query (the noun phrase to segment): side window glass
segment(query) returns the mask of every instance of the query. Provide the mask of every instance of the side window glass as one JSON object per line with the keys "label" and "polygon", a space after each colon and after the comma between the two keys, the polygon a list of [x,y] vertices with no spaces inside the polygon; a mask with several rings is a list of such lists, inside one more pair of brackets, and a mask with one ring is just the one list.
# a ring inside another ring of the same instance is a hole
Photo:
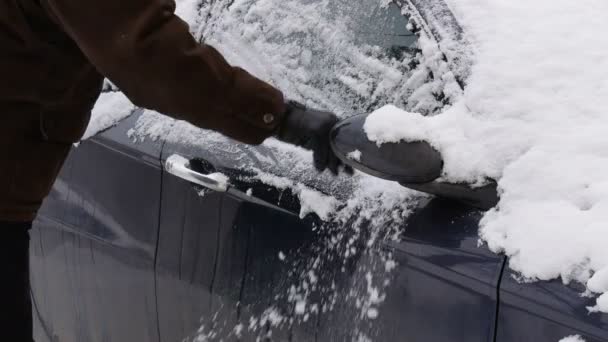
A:
{"label": "side window glass", "polygon": [[409,19],[396,3],[376,0],[243,0],[226,1],[217,0],[203,6],[200,12],[201,23],[196,31],[199,39],[216,47],[233,63],[241,66],[258,76],[276,85],[290,98],[345,115],[370,111],[389,103],[427,114],[435,112],[443,105],[439,92],[430,88],[423,94],[418,90],[433,77],[420,63],[420,54],[417,35],[410,31]]}

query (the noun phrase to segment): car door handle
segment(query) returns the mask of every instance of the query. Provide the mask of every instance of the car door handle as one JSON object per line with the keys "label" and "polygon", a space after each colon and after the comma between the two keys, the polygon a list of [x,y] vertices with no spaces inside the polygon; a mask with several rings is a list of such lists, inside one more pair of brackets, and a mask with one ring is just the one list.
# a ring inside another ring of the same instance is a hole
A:
{"label": "car door handle", "polygon": [[297,213],[292,212],[258,198],[249,195],[237,189],[230,187],[229,180],[226,176],[220,173],[215,173],[206,175],[195,171],[190,168],[190,163],[188,159],[178,154],[173,154],[165,161],[165,168],[167,172],[184,180],[204,187],[213,191],[226,193],[241,200],[271,208],[276,211],[279,211],[291,215],[297,215]]}
{"label": "car door handle", "polygon": [[177,154],[173,154],[165,161],[165,167],[167,172],[180,178],[214,191],[219,192],[228,192],[228,177],[218,173],[210,174],[206,175],[195,171],[191,169],[189,160]]}

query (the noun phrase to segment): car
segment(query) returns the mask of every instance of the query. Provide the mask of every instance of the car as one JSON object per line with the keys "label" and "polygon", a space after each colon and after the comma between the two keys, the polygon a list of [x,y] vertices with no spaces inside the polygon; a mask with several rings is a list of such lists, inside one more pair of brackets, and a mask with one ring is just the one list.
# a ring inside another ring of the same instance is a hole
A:
{"label": "car", "polygon": [[[495,187],[479,196],[465,187],[443,192],[429,186],[405,185],[441,195],[434,197],[418,195],[390,198],[385,193],[365,194],[365,204],[348,205],[361,184],[343,175],[338,178],[312,170],[306,152],[271,141],[259,146],[249,146],[139,108],[128,117],[73,148],[35,222],[31,234],[31,279],[36,342],[153,341],[415,341],[486,342],[557,341],[568,335],[581,335],[589,342],[608,341],[608,315],[588,312],[594,300],[580,295],[585,289],[574,283],[565,286],[561,281],[521,282],[504,255],[495,254],[479,242],[478,231],[483,211],[495,203]],[[282,84],[293,96],[332,108],[347,108],[364,113],[380,104],[394,102],[431,115],[450,102],[450,95],[465,88],[471,62],[464,31],[443,0],[399,0],[378,8],[376,1],[340,2],[335,8],[317,0],[307,0],[303,11],[295,14],[284,0],[272,15],[309,20],[308,11],[323,9],[344,31],[333,31],[319,23],[306,28],[264,27],[269,38],[258,50],[285,44],[287,36],[294,48],[304,47],[280,72],[296,81]],[[219,3],[203,9],[208,23],[201,29],[211,43],[228,44],[223,52],[230,57],[232,49],[225,37],[231,15],[257,4],[248,1]],[[247,22],[251,30],[260,29],[257,12],[250,10]],[[395,193],[413,193],[396,183],[385,183]],[[323,43],[324,50],[311,45],[307,32]],[[254,62],[256,71],[272,78],[274,74]],[[246,40],[251,32],[239,27],[239,38]],[[365,140],[362,132],[350,132],[349,138]],[[244,59],[265,59],[252,53]],[[328,96],[319,102],[319,89]],[[386,77],[397,69],[397,78]],[[416,40],[424,40],[424,52]]]}

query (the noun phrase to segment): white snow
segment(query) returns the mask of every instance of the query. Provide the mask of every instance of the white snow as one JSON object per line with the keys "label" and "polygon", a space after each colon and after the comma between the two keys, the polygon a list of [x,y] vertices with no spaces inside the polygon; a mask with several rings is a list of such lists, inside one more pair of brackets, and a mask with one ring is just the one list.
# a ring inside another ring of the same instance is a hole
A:
{"label": "white snow", "polygon": [[378,309],[374,308],[369,308],[367,312],[367,317],[371,319],[375,319],[377,318],[379,314]]}
{"label": "white snow", "polygon": [[299,197],[301,207],[299,215],[302,218],[311,213],[315,214],[324,221],[328,220],[330,216],[334,211],[338,203],[338,202],[334,197],[326,195],[317,190],[311,188],[303,184],[284,177],[280,177],[267,172],[256,170],[257,178],[264,183],[281,190],[290,189]]}
{"label": "white snow", "polygon": [[[480,236],[494,252],[508,254],[511,268],[530,280],[547,280],[560,277],[566,283],[573,281],[586,283],[591,291],[602,294],[608,291],[608,175],[608,64],[608,37],[597,32],[608,32],[608,1],[590,0],[584,4],[562,0],[508,1],[449,0],[450,5],[470,35],[477,55],[462,99],[438,116],[426,117],[393,107],[385,107],[373,112],[365,126],[370,138],[380,143],[398,140],[427,140],[443,154],[445,160],[444,177],[449,180],[481,184],[489,177],[498,180],[502,199],[497,207],[486,214],[482,222]],[[608,298],[603,295],[594,309],[608,312]]]}
{"label": "white snow", "polygon": [[335,208],[338,203],[334,197],[325,195],[315,190],[313,190],[303,185],[299,184],[297,188],[301,206],[300,217],[303,218],[309,213],[315,213],[323,220],[328,220],[331,213],[333,213]]}
{"label": "white snow", "polygon": [[211,179],[215,181],[219,184],[226,185],[230,182],[230,180],[228,176],[222,173],[218,172],[217,172],[215,173],[214,173],[206,175],[206,177]]}
{"label": "white snow", "polygon": [[387,273],[392,271],[397,265],[395,261],[393,260],[387,260],[385,263],[385,270]]}
{"label": "white snow", "polygon": [[563,338],[558,342],[585,342],[585,340],[579,335],[572,335],[570,336],[568,336]]}
{"label": "white snow", "polygon": [[285,319],[281,314],[278,309],[274,308],[275,307],[271,307],[267,309],[266,309],[262,315],[259,321],[260,326],[264,326],[268,323],[272,326],[277,326],[282,323]]}
{"label": "white snow", "polygon": [[237,338],[241,338],[244,327],[242,323],[238,323],[234,328],[234,333]]}
{"label": "white snow", "polygon": [[176,9],[175,14],[179,16],[183,20],[187,22],[190,26],[192,32],[195,33],[199,24],[201,23],[203,13],[199,11],[200,4],[200,0],[176,0]]}
{"label": "white snow", "polygon": [[91,114],[91,119],[86,131],[81,140],[85,140],[108,128],[113,126],[121,120],[127,117],[135,110],[135,106],[130,101],[122,92],[107,92],[101,94]]}
{"label": "white snow", "polygon": [[608,312],[608,293],[606,292],[605,292],[599,296],[596,301],[596,305],[591,307],[586,308],[591,312]]}
{"label": "white snow", "polygon": [[294,310],[297,315],[303,315],[306,311],[306,301],[302,300],[298,301],[297,301],[295,305],[295,309]]}
{"label": "white snow", "polygon": [[360,162],[361,160],[362,152],[358,150],[355,150],[350,152],[346,155],[347,157],[347,158]]}
{"label": "white snow", "polygon": [[433,131],[429,126],[425,117],[420,114],[406,112],[392,105],[387,105],[375,111],[374,111],[366,121],[363,128],[369,139],[380,145],[384,143],[395,143],[401,141],[407,141],[432,140],[430,138]]}

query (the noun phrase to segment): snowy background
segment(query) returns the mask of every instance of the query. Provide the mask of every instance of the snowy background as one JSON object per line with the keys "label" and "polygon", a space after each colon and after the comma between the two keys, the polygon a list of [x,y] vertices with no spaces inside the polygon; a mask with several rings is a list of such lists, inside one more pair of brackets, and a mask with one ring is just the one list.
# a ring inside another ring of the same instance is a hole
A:
{"label": "snowy background", "polygon": [[[588,310],[608,312],[608,134],[607,100],[608,91],[608,2],[601,0],[570,1],[560,0],[446,0],[466,33],[466,50],[471,52],[471,64],[463,93],[434,42],[423,34],[417,41],[408,38],[407,21],[398,15],[399,9],[386,1],[366,0],[354,3],[346,0],[234,0],[228,8],[222,1],[207,3],[197,0],[180,0],[177,13],[189,22],[194,36],[217,47],[229,60],[282,89],[288,97],[347,116],[354,113],[374,112],[366,124],[370,138],[379,142],[426,139],[442,152],[445,162],[444,179],[480,186],[490,178],[498,181],[501,199],[497,207],[484,216],[480,230],[480,241],[492,250],[509,256],[509,266],[527,280],[546,280],[560,278],[565,283],[575,281],[586,285],[589,293],[598,296],[597,305]],[[403,219],[421,195],[359,174],[349,182],[354,192],[346,200],[347,206],[332,214],[324,208],[315,208],[324,218],[343,221],[363,207],[368,218],[386,215]],[[204,145],[222,139],[148,111],[140,120],[135,136],[157,136]],[[91,136],[131,113],[135,109],[119,92],[102,95],[87,136]],[[271,139],[264,145],[295,160],[294,171],[310,168],[310,155]],[[382,25],[369,26],[370,16],[381,18]],[[400,37],[385,37],[382,33],[403,30]],[[179,137],[169,135],[177,124],[181,128]],[[377,232],[376,236],[391,237],[387,232]],[[292,181],[287,185],[296,188],[302,185]]]}

